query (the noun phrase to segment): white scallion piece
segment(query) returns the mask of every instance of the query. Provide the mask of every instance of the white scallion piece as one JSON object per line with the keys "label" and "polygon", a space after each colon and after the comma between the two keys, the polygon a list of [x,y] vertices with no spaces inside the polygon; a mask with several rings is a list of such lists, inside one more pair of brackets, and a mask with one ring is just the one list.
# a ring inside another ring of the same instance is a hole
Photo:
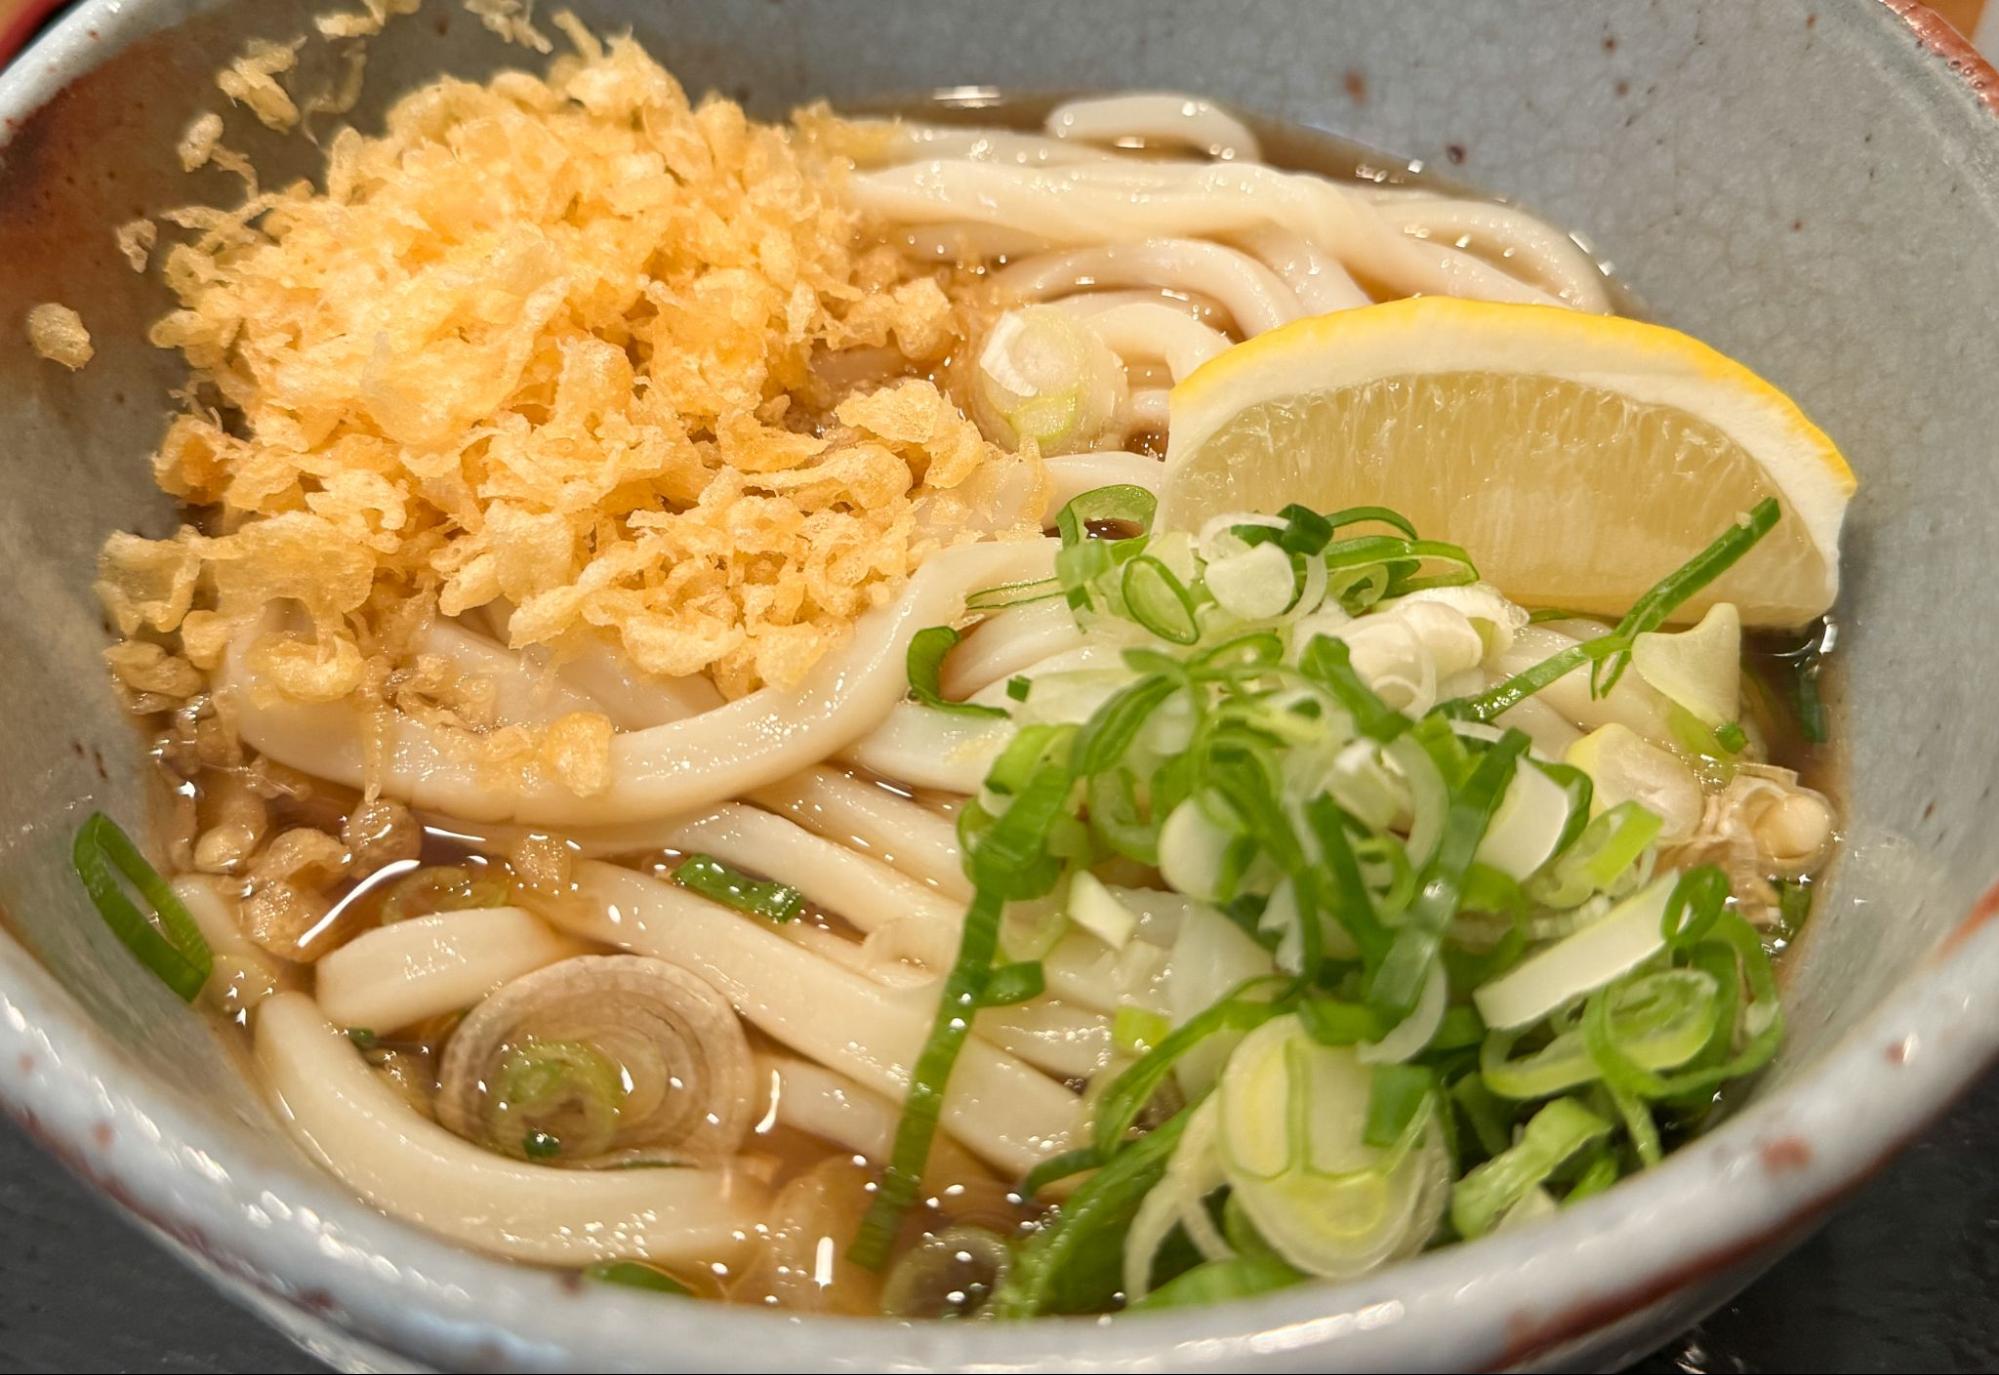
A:
{"label": "white scallion piece", "polygon": [[1527,958],[1507,973],[1475,990],[1472,999],[1488,1027],[1504,1030],[1527,1026],[1573,1000],[1632,970],[1663,947],[1662,918],[1679,874],[1670,873],[1659,876],[1608,913],[1605,917]]}

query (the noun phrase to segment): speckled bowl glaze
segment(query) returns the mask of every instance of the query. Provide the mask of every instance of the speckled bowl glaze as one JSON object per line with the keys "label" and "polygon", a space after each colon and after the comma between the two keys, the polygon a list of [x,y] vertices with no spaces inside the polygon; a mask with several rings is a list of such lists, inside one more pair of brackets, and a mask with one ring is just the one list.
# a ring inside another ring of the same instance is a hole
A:
{"label": "speckled bowl glaze", "polygon": [[[1439,163],[1585,231],[1660,316],[1749,361],[1790,391],[1844,445],[1864,483],[1848,528],[1839,725],[1851,772],[1848,846],[1834,885],[1787,972],[1793,1031],[1782,1058],[1731,1120],[1654,1171],[1535,1227],[1435,1253],[1350,1285],[1306,1287],[1222,1308],[1123,1319],[908,1328],[659,1302],[465,1254],[371,1212],[297,1153],[240,1074],[237,1054],[120,952],[72,882],[65,856],[74,824],[92,806],[138,820],[141,761],[103,679],[90,583],[95,549],[112,528],[168,529],[144,459],[161,430],[177,362],[142,342],[165,297],[118,258],[110,229],[133,215],[231,188],[178,172],[171,146],[192,115],[218,102],[207,75],[245,36],[292,37],[327,0],[88,0],[0,79],[0,322],[0,452],[0,636],[10,708],[0,726],[0,894],[14,937],[0,936],[0,1100],[53,1151],[225,1287],[337,1364],[546,1369],[1414,1369],[1614,1365],[1720,1302],[1927,1123],[1999,1049],[1998,811],[1990,805],[1999,739],[1985,711],[1986,630],[1999,615],[1985,527],[1999,423],[1999,78],[1920,6],[1876,0],[1609,0],[1596,4],[1400,0],[1230,5],[1174,0],[738,3],[691,0],[574,4],[597,27],[631,26],[692,87],[716,86],[770,113],[808,96],[849,100],[965,83],[1034,88],[1182,87]],[[431,0],[371,51],[363,121],[417,80],[522,61],[446,0]],[[30,355],[18,324],[27,304],[50,298],[79,307],[97,338],[98,359],[74,377]],[[232,116],[231,135],[267,169],[305,171],[313,150]]]}

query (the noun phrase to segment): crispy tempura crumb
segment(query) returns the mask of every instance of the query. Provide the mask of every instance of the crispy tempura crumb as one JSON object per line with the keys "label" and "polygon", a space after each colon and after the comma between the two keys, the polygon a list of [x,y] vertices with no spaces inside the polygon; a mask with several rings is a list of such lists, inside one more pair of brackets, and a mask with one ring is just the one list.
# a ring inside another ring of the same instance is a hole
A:
{"label": "crispy tempura crumb", "polygon": [[464,8],[476,16],[488,30],[511,42],[543,54],[551,52],[552,42],[532,22],[533,0],[464,0]]}
{"label": "crispy tempura crumb", "polygon": [[361,0],[363,12],[331,12],[315,16],[314,23],[317,30],[323,37],[348,39],[370,37],[381,32],[390,18],[415,13],[422,0]]}
{"label": "crispy tempura crumb", "polygon": [[290,95],[277,80],[277,75],[294,68],[303,39],[280,43],[260,39],[251,41],[243,54],[232,60],[216,77],[217,87],[234,102],[249,109],[265,127],[282,132],[297,123],[299,112]]}
{"label": "crispy tempura crumb", "polygon": [[114,234],[117,247],[135,272],[145,272],[158,236],[158,226],[151,219],[140,217],[118,227]]}
{"label": "crispy tempura crumb", "polygon": [[30,344],[40,356],[74,371],[83,367],[95,354],[90,334],[76,311],[58,303],[42,303],[31,308],[26,315],[26,332]]}
{"label": "crispy tempura crumb", "polygon": [[[277,604],[300,616],[254,654],[266,686],[309,700],[408,696],[424,620],[504,602],[512,645],[566,647],[602,635],[654,675],[709,674],[727,695],[798,682],[864,612],[888,600],[929,551],[962,540],[1038,531],[1038,461],[993,447],[931,381],[975,324],[946,288],[949,269],[916,269],[891,250],[862,248],[843,189],[846,166],[717,98],[696,103],[629,38],[607,43],[564,23],[579,52],[555,61],[545,79],[508,71],[485,86],[442,80],[399,101],[376,140],[345,128],[330,143],[323,193],[301,183],[226,211],[200,209],[163,216],[199,235],[163,253],[163,275],[182,303],[150,336],[187,356],[203,403],[175,421],[153,463],[160,486],[219,518],[162,542],[121,535],[105,546],[100,591],[121,631],[155,636],[196,669],[213,670],[233,634]],[[464,688],[437,708],[487,741],[496,767],[536,757],[583,793],[605,786],[602,726],[578,720],[538,742],[487,724]],[[189,131],[192,151],[214,158],[220,121]]]}

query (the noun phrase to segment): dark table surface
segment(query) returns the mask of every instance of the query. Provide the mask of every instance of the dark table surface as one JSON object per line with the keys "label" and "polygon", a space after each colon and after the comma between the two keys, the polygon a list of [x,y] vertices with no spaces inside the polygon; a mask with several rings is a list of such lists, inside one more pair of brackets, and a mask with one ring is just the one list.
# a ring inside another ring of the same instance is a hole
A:
{"label": "dark table surface", "polygon": [[[1641,1371],[1979,1371],[1999,1367],[1999,1082],[1995,1079],[1961,1106],[1872,1183],[1818,1234],[1738,1299],[1695,1331],[1639,1365]],[[140,1235],[0,1118],[0,1371],[308,1372],[325,1369],[223,1299]]]}

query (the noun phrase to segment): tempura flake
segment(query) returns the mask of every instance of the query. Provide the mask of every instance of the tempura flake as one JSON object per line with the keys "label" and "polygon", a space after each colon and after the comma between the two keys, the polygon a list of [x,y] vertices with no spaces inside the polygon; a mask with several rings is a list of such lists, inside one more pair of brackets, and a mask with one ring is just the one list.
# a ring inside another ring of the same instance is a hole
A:
{"label": "tempura flake", "polygon": [[[163,272],[181,305],[152,329],[153,343],[181,351],[196,372],[198,403],[173,423],[153,463],[161,486],[192,504],[219,507],[218,536],[187,529],[165,543],[121,538],[105,548],[103,585],[117,622],[157,633],[198,667],[213,667],[231,635],[283,598],[307,608],[317,696],[344,683],[375,691],[422,626],[407,603],[447,616],[504,606],[514,648],[608,635],[645,671],[670,677],[708,672],[727,695],[797,682],[862,613],[890,598],[927,552],[950,542],[1038,530],[1037,463],[992,446],[929,379],[973,325],[930,274],[885,248],[862,248],[843,190],[847,166],[716,97],[696,103],[634,43],[590,41],[539,78],[511,71],[485,86],[442,80],[398,102],[378,140],[344,129],[331,142],[324,194],[299,184],[232,211],[165,216],[203,234],[165,250]],[[209,159],[220,121],[192,130],[183,161]]]}
{"label": "tempura flake", "polygon": [[31,308],[26,315],[26,330],[30,344],[40,356],[74,371],[83,367],[95,354],[89,332],[76,310],[58,303],[42,303]]}

